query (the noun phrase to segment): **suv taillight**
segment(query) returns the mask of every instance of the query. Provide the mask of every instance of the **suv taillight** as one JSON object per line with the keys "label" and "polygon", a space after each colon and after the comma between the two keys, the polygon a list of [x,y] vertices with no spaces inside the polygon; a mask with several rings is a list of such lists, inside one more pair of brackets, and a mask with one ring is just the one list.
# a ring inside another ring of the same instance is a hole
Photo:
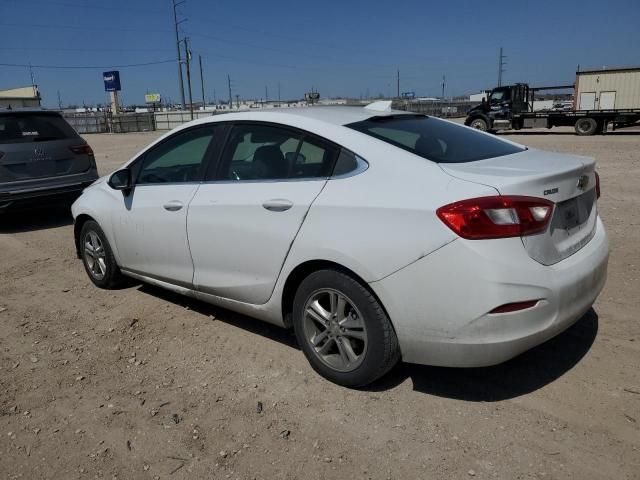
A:
{"label": "suv taillight", "polygon": [[552,213],[554,204],[546,199],[522,196],[491,196],[470,199],[457,202],[440,207],[436,212],[439,218],[452,230],[462,238],[476,240],[515,237],[537,234],[545,231]]}
{"label": "suv taillight", "polygon": [[80,154],[93,155],[94,153],[91,147],[87,144],[83,145],[73,146],[68,147],[74,154]]}
{"label": "suv taillight", "polygon": [[601,194],[600,178],[598,173],[597,172],[593,172],[595,173],[596,187],[595,185],[596,190],[596,194],[597,198],[600,198]]}

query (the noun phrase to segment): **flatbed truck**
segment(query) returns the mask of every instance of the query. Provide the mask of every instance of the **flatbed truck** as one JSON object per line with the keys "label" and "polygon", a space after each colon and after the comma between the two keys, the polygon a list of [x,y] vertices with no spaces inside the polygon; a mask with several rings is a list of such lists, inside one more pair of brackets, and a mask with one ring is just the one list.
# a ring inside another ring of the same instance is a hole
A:
{"label": "flatbed truck", "polygon": [[[558,126],[573,126],[577,135],[592,135],[632,126],[640,126],[640,68],[577,72],[576,84],[531,88],[528,84],[522,83],[494,88],[482,103],[470,110],[465,120],[465,124],[476,129],[492,132],[503,130],[517,130],[529,128],[550,128]],[[538,91],[575,90],[573,108],[569,110],[542,110],[534,111],[535,96]],[[579,90],[579,83],[584,76],[583,88]],[[607,78],[609,73],[618,74],[618,77]]]}

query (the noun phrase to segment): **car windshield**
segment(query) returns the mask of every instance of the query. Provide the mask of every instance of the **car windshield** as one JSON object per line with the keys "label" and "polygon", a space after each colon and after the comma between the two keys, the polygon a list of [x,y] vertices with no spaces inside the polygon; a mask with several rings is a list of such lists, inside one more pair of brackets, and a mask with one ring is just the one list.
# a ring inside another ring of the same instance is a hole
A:
{"label": "car windshield", "polygon": [[77,133],[73,129],[62,117],[56,114],[24,113],[17,113],[13,114],[0,114],[0,144],[37,142],[42,141],[65,139],[77,137]]}
{"label": "car windshield", "polygon": [[398,115],[383,117],[373,117],[364,121],[353,123],[346,126],[403,149],[427,159],[439,163],[460,163],[469,162],[521,152],[524,149],[489,135],[445,121],[421,115]]}

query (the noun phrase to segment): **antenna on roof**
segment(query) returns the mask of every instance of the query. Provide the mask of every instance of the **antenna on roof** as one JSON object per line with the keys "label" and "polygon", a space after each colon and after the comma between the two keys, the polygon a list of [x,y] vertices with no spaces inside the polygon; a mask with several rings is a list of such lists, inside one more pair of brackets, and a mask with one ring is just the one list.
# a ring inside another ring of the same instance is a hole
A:
{"label": "antenna on roof", "polygon": [[392,101],[376,101],[365,106],[364,108],[371,111],[383,113],[391,113],[392,109],[391,110]]}

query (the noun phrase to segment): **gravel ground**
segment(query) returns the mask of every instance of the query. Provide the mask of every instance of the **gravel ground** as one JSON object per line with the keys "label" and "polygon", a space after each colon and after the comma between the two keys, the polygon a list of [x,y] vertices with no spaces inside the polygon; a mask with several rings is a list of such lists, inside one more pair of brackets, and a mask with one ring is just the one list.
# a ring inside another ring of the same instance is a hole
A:
{"label": "gravel ground", "polygon": [[[604,136],[576,137],[566,128],[552,131],[507,135],[511,139],[537,148],[596,156],[603,186],[599,209],[610,234],[611,256],[608,282],[593,310],[562,335],[501,366],[479,369],[450,369],[401,364],[381,381],[367,389],[350,390],[328,383],[311,370],[290,332],[148,286],[135,285],[114,292],[94,288],[74,254],[71,219],[64,211],[0,218],[0,478],[238,479],[429,478],[532,478],[623,479],[640,478],[640,280],[640,131],[622,131]],[[88,135],[102,174],[112,170],[158,135],[152,134]]]}

